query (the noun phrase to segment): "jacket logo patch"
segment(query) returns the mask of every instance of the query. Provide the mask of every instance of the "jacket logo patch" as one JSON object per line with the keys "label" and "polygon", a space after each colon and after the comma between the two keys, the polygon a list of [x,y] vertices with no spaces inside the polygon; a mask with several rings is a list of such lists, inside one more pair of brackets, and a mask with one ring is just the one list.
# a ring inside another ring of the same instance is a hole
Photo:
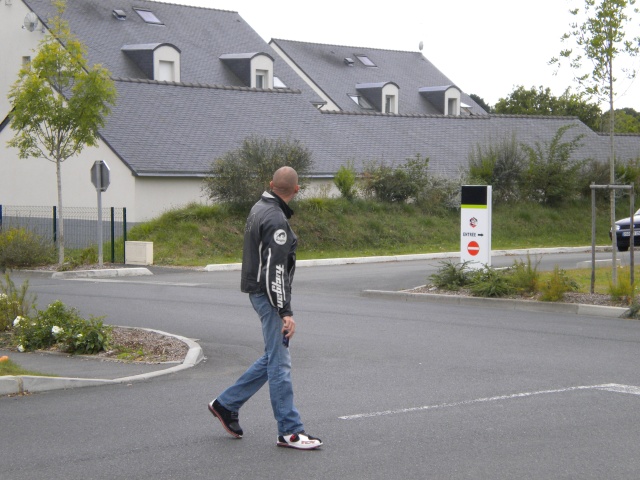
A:
{"label": "jacket logo patch", "polygon": [[284,265],[276,265],[275,270],[275,281],[272,281],[271,289],[276,295],[276,303],[278,308],[284,308]]}
{"label": "jacket logo patch", "polygon": [[282,229],[278,229],[274,234],[274,239],[275,243],[279,245],[283,245],[285,244],[287,240],[287,236],[286,232]]}

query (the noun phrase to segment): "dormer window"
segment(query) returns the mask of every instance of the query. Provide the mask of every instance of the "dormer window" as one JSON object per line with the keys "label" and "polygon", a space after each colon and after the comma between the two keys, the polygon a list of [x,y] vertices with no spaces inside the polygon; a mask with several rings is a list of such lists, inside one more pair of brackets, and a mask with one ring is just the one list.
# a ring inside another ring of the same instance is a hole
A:
{"label": "dormer window", "polygon": [[461,106],[461,91],[454,85],[449,85],[447,86],[425,87],[419,89],[419,93],[425,98],[443,115],[456,116],[460,116]]}
{"label": "dormer window", "polygon": [[371,67],[377,67],[377,66],[367,55],[361,54],[357,54],[356,57],[364,66]]}
{"label": "dormer window", "polygon": [[273,59],[269,54],[258,52],[251,53],[231,54],[224,54],[219,57],[222,62],[237,76],[244,85],[251,88],[272,89],[274,84],[273,69]]}
{"label": "dormer window", "polygon": [[156,43],[151,44],[125,45],[122,50],[138,67],[144,73],[148,79],[155,80],[180,82],[180,50],[172,44],[160,44]]}
{"label": "dormer window", "polygon": [[385,95],[385,106],[384,113],[397,113],[397,110],[395,106],[396,104],[396,96],[394,95]]}
{"label": "dormer window", "polygon": [[381,82],[379,83],[357,84],[356,87],[357,92],[371,104],[375,110],[384,113],[398,114],[399,112],[398,100],[399,96],[399,86],[393,82]]}
{"label": "dormer window", "polygon": [[256,70],[255,81],[255,88],[262,89],[267,88],[268,82],[268,71],[264,70]]}
{"label": "dormer window", "polygon": [[150,10],[137,8],[133,8],[136,12],[146,23],[151,24],[160,25],[164,25],[164,23],[158,19],[156,15]]}

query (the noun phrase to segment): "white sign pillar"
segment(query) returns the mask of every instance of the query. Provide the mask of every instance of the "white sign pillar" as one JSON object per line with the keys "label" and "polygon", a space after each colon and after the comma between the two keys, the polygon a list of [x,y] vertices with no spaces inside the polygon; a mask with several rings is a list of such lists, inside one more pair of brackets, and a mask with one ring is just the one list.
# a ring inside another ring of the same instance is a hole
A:
{"label": "white sign pillar", "polygon": [[461,186],[461,262],[468,262],[467,266],[476,270],[491,265],[491,248],[492,186]]}

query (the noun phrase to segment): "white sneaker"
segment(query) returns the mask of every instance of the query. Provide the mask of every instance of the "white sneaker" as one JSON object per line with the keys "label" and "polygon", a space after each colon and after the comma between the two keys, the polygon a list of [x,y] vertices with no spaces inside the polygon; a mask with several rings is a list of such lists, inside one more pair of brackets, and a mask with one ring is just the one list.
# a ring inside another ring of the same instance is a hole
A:
{"label": "white sneaker", "polygon": [[307,434],[303,431],[295,434],[280,436],[278,437],[277,446],[308,450],[315,449],[323,445],[323,443],[320,439]]}

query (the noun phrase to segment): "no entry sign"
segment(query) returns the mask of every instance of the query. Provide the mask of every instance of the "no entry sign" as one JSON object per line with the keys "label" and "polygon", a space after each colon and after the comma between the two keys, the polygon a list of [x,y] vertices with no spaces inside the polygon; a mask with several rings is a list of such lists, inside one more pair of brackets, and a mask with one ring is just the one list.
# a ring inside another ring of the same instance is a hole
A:
{"label": "no entry sign", "polygon": [[491,201],[492,187],[483,185],[473,185],[471,186],[462,186],[461,195],[461,238],[460,249],[462,262],[466,262],[469,268],[479,269],[491,265]]}

